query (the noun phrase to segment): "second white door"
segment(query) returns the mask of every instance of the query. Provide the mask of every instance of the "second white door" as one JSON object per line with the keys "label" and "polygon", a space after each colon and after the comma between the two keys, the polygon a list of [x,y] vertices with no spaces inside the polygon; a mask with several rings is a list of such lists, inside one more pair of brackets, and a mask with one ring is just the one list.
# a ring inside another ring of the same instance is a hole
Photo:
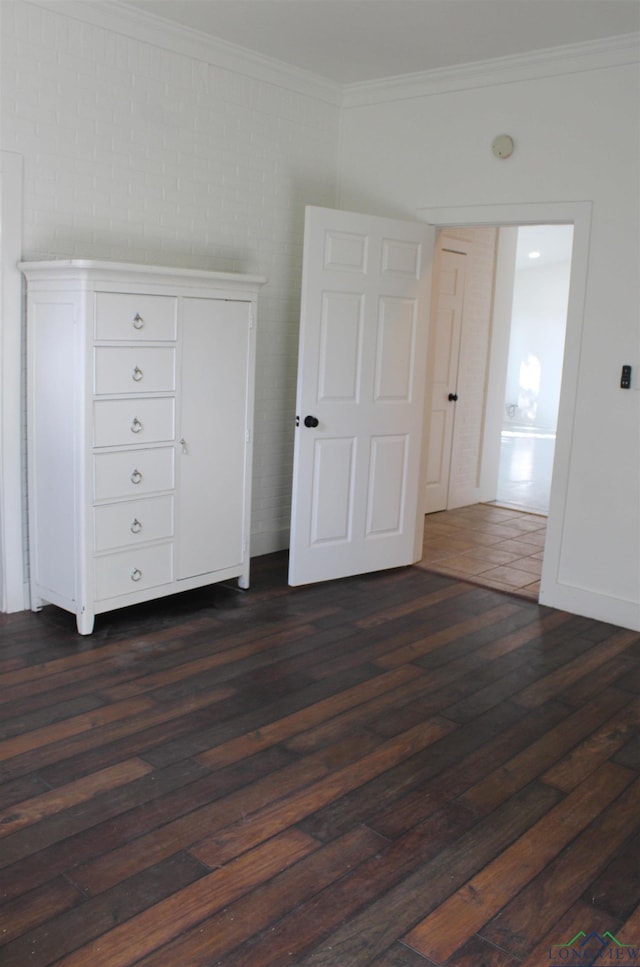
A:
{"label": "second white door", "polygon": [[424,513],[446,510],[448,504],[449,484],[456,406],[458,398],[458,376],[465,281],[466,254],[439,248],[434,277],[434,288],[427,370],[428,397],[426,403],[425,423],[426,475]]}

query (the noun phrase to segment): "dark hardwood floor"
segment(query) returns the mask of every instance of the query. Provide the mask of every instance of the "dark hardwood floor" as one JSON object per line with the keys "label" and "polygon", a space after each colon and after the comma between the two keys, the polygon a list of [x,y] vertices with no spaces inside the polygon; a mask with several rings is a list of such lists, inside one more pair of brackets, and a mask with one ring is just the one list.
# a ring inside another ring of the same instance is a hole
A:
{"label": "dark hardwood floor", "polygon": [[0,616],[0,896],[0,963],[9,967],[195,966],[400,967],[510,967],[593,963],[587,949],[606,963],[640,963],[640,746],[638,742],[640,635],[413,567],[299,589],[287,589],[285,555],[256,559],[250,592],[219,586],[99,617],[92,638],[78,638],[73,617],[58,610]]}

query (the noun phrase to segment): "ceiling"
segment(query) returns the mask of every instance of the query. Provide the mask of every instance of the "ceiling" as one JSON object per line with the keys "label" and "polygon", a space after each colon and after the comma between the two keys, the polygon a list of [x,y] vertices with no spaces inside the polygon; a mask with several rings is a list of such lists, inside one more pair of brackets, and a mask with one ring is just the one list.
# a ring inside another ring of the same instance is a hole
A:
{"label": "ceiling", "polygon": [[[567,263],[571,261],[574,225],[532,225],[518,227],[516,261],[516,270],[529,270],[556,263]],[[539,253],[532,257],[531,253]]]}
{"label": "ceiling", "polygon": [[594,41],[640,31],[640,0],[111,0],[115,4],[124,5],[239,46],[342,84],[354,83],[443,68],[572,44]]}

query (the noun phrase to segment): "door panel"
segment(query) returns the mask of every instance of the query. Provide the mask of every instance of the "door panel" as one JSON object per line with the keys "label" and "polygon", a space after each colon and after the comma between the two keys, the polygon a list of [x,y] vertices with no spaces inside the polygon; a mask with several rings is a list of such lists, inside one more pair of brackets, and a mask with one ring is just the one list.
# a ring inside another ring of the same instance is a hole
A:
{"label": "door panel", "polygon": [[[295,446],[289,582],[296,585],[412,563],[420,557],[422,520],[418,507],[430,277],[434,232],[428,225],[309,207],[306,214],[297,401],[298,423]],[[317,426],[305,426],[305,416],[316,417]]]}
{"label": "door panel", "polygon": [[353,491],[353,475],[356,440],[352,439],[344,439],[319,439],[315,440],[312,503],[312,528],[311,543],[314,545],[347,541],[352,533],[354,496]]}
{"label": "door panel", "polygon": [[383,296],[380,300],[380,314],[376,352],[376,368],[375,399],[379,401],[386,400],[397,400],[407,402],[411,399],[415,339],[417,303],[415,299],[405,299],[389,298]]}
{"label": "door panel", "polygon": [[398,534],[403,518],[403,510],[402,503],[407,484],[406,477],[407,435],[401,435],[383,437],[372,437],[371,445],[366,536],[378,534]]}
{"label": "door panel", "polygon": [[329,292],[323,294],[318,385],[318,401],[340,400],[357,401],[361,365],[362,339],[362,319],[363,301],[362,296],[356,293]]}

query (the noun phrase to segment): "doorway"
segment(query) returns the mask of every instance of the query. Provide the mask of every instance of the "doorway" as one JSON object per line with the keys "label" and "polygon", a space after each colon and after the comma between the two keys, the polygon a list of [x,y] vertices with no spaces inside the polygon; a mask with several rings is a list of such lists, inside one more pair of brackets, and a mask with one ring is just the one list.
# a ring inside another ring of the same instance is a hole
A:
{"label": "doorway", "polygon": [[541,225],[518,227],[504,404],[496,501],[500,505],[544,515],[548,513],[557,426],[565,338],[573,237],[573,225]]}
{"label": "doorway", "polygon": [[[511,228],[467,228],[439,232],[436,250],[425,416],[426,472],[425,513],[448,510],[483,501],[544,515],[548,513],[561,383],[571,264],[573,225],[540,225]],[[490,414],[499,405],[499,420]],[[497,258],[500,246],[508,255]],[[507,311],[508,320],[498,318]]]}
{"label": "doorway", "polygon": [[[493,332],[487,358],[481,467],[477,504],[501,510],[502,505],[497,503],[501,445],[505,419],[507,374],[518,229],[544,225],[559,230],[558,238],[564,235],[565,253],[567,237],[572,244],[570,256],[561,258],[566,263],[564,317],[566,321],[566,337],[564,341],[564,356],[557,354],[557,427],[553,435],[554,452],[547,460],[544,506],[534,506],[528,501],[527,509],[536,514],[548,514],[537,519],[542,528],[539,536],[542,571],[539,588],[540,603],[558,606],[555,595],[559,562],[563,513],[563,495],[567,486],[570,449],[568,445],[555,449],[555,435],[570,441],[573,419],[571,400],[577,379],[578,353],[581,335],[581,314],[584,292],[590,220],[590,204],[560,204],[479,206],[457,209],[439,209],[421,210],[420,215],[432,224],[441,227],[500,225],[496,257],[496,274],[500,276],[503,291],[494,290]],[[510,501],[505,507],[521,513],[525,508]],[[509,284],[509,272],[511,276],[507,299],[504,290],[505,273]],[[536,460],[530,462],[535,474]],[[538,462],[541,477],[545,473]],[[469,506],[476,501],[466,501]]]}

